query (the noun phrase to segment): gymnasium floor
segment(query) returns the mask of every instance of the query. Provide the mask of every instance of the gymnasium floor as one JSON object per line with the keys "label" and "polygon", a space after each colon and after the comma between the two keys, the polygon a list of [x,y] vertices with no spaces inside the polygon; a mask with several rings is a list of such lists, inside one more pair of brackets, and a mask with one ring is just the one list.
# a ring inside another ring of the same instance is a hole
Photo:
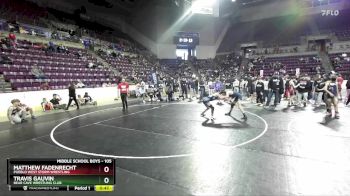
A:
{"label": "gymnasium floor", "polygon": [[304,109],[285,108],[284,104],[273,110],[266,110],[248,103],[245,104],[248,120],[242,121],[240,112],[235,108],[231,118],[223,115],[230,108],[226,104],[222,106],[215,105],[216,120],[212,122],[200,116],[204,106],[195,102],[178,102],[171,104],[141,104],[135,100],[127,112],[123,113],[118,105],[83,109],[43,116],[35,120],[21,125],[13,126],[8,123],[0,123],[0,195],[49,195],[44,192],[9,192],[6,183],[6,158],[53,158],[58,157],[62,158],[89,157],[93,154],[102,154],[117,158],[117,173],[116,190],[112,193],[80,192],[51,192],[50,196],[63,195],[261,195],[350,195],[350,108],[341,106],[341,120],[324,119],[324,110],[314,108],[310,106]]}

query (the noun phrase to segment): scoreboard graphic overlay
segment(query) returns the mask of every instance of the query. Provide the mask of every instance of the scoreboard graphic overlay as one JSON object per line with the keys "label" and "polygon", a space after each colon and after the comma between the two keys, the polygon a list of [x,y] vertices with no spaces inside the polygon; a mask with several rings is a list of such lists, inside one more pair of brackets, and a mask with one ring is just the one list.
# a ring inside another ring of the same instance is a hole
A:
{"label": "scoreboard graphic overlay", "polygon": [[14,159],[7,159],[7,182],[10,191],[113,191],[115,183],[115,159],[78,158],[41,159],[22,159],[16,158]]}

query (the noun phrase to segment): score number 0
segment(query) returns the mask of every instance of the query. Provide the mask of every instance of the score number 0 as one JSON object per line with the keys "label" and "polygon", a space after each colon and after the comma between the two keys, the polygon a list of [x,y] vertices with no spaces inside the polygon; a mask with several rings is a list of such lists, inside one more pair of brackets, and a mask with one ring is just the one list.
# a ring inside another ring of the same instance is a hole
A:
{"label": "score number 0", "polygon": [[[108,173],[110,170],[108,166],[105,166],[104,169],[103,169],[105,173]],[[107,177],[104,178],[104,183],[107,184],[109,183],[109,178]]]}

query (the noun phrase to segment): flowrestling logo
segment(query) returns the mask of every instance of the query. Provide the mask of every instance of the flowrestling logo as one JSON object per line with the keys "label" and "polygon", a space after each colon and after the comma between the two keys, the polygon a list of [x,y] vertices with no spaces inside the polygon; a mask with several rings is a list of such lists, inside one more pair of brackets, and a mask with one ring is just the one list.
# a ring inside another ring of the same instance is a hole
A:
{"label": "flowrestling logo", "polygon": [[339,10],[321,10],[322,16],[338,16],[340,14]]}

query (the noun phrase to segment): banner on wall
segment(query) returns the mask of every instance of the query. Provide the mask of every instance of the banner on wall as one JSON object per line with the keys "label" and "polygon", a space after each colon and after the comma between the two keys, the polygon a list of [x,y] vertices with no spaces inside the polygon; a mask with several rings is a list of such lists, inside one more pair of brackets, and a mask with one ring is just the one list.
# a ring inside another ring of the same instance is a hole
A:
{"label": "banner on wall", "polygon": [[299,76],[300,74],[300,68],[296,68],[296,76]]}
{"label": "banner on wall", "polygon": [[260,77],[263,77],[264,75],[264,70],[260,70]]}

